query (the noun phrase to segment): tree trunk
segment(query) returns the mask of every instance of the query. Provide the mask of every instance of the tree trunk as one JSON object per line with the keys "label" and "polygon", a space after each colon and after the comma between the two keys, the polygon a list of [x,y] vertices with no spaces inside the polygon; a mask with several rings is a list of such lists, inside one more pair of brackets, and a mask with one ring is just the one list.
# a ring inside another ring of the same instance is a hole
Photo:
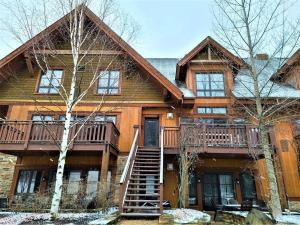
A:
{"label": "tree trunk", "polygon": [[268,137],[265,126],[263,125],[260,129],[259,135],[260,133],[261,142],[265,158],[265,164],[267,172],[270,195],[269,206],[271,210],[272,215],[275,219],[280,216],[281,216],[282,212],[277,182],[275,172],[275,168],[273,162],[272,155],[272,151],[270,147]]}

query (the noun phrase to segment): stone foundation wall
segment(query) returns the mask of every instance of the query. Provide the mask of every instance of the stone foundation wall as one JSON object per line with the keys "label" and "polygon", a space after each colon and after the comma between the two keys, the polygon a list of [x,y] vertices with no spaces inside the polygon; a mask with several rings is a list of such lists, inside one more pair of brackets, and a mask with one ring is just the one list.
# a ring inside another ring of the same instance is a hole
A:
{"label": "stone foundation wall", "polygon": [[224,225],[244,225],[246,220],[246,218],[240,215],[238,215],[231,213],[227,212],[223,212],[221,213],[222,215],[222,221]]}
{"label": "stone foundation wall", "polygon": [[7,197],[8,193],[9,193],[13,177],[15,162],[16,164],[17,157],[1,153],[0,154],[0,197]]}
{"label": "stone foundation wall", "polygon": [[300,211],[300,201],[288,201],[289,209],[293,211]]}
{"label": "stone foundation wall", "polygon": [[118,205],[119,199],[119,183],[125,166],[128,156],[118,156],[117,165],[116,178],[115,183],[115,187],[114,202],[115,205]]}

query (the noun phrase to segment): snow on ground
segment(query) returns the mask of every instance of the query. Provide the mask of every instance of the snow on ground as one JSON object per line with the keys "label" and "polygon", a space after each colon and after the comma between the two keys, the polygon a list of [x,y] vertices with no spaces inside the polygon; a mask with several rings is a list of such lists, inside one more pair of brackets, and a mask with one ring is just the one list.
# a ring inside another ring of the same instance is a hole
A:
{"label": "snow on ground", "polygon": [[[28,213],[8,212],[0,212],[0,216],[6,216],[4,217],[0,217],[0,225],[17,225],[25,222],[38,221],[42,221],[40,220],[46,221],[50,219],[50,213]],[[102,212],[102,211],[94,213],[60,213],[59,216],[58,220],[76,220],[85,218],[89,219],[100,218],[106,215],[109,215],[114,213],[118,211],[118,208],[110,208],[106,213]]]}
{"label": "snow on ground", "polygon": [[[289,213],[284,213],[281,217],[277,218],[277,222],[286,223],[295,224],[300,225],[300,213],[296,213],[293,212]],[[245,217],[247,217],[247,216],[249,212],[245,211],[226,211],[233,214],[238,215]],[[270,213],[265,212],[267,216],[271,217]]]}
{"label": "snow on ground", "polygon": [[204,222],[209,222],[210,220],[210,215],[207,214],[200,211],[195,210],[191,209],[172,209],[170,210],[164,210],[164,214],[170,214],[174,216],[174,222],[177,223],[189,223],[201,221]]}

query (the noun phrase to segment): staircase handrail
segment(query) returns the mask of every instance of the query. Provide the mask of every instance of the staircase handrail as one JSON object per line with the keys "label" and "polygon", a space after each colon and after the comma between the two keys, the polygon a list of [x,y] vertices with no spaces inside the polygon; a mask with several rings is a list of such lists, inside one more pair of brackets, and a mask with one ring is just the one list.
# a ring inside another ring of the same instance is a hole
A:
{"label": "staircase handrail", "polygon": [[130,151],[128,158],[125,165],[124,170],[121,177],[120,182],[120,184],[123,184],[125,180],[128,173],[129,167],[130,167],[130,163],[132,162],[133,157],[135,154],[138,146],[137,143],[139,131],[139,129],[136,129],[134,138]]}
{"label": "staircase handrail", "polygon": [[163,161],[164,147],[164,127],[162,127],[161,130],[161,137],[160,154],[160,214],[164,213],[163,212],[163,167],[164,169],[163,165]]}

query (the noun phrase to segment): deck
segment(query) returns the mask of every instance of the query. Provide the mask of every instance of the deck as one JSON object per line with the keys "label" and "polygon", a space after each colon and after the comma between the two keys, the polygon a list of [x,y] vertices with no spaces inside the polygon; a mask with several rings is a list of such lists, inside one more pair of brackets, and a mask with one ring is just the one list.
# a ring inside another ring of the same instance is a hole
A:
{"label": "deck", "polygon": [[[64,121],[5,121],[0,124],[0,152],[14,155],[23,154],[27,152],[50,151],[58,151],[62,139],[64,128]],[[118,141],[120,133],[112,122],[103,122],[90,121],[86,122],[72,122],[69,138],[69,150],[74,151],[102,151],[108,148],[112,151],[118,151]]]}

